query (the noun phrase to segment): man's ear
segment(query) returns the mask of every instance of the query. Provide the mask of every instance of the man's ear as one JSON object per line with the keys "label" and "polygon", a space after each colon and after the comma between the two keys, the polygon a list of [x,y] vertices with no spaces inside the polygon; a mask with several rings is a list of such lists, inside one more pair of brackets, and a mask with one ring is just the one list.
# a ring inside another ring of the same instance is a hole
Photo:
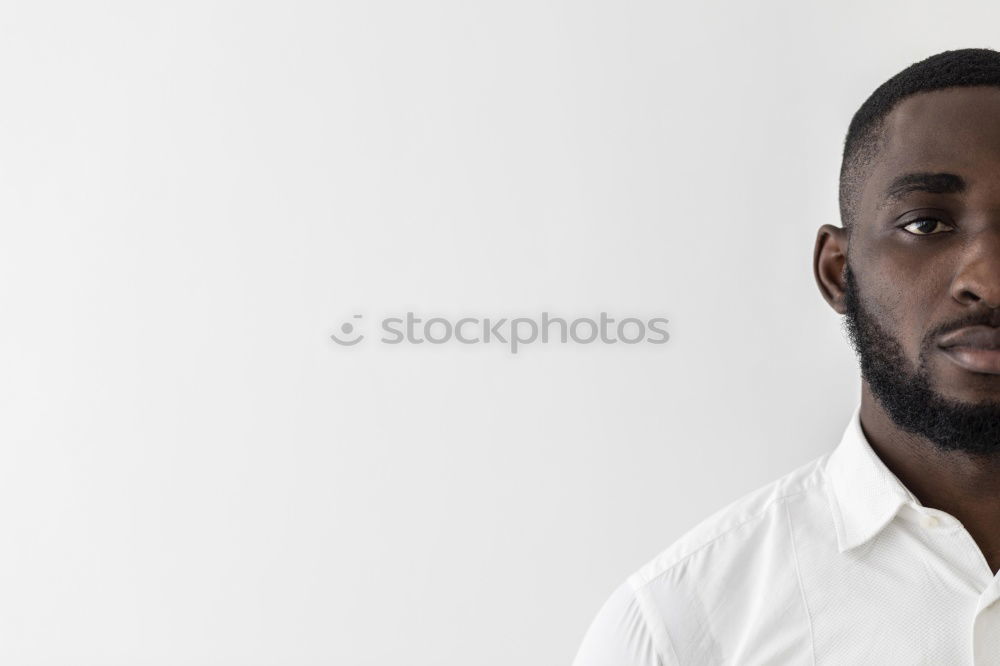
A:
{"label": "man's ear", "polygon": [[847,259],[848,235],[845,229],[828,224],[824,224],[818,229],[815,245],[813,262],[814,274],[818,286],[824,298],[837,313],[845,314],[844,298],[845,286],[844,273]]}

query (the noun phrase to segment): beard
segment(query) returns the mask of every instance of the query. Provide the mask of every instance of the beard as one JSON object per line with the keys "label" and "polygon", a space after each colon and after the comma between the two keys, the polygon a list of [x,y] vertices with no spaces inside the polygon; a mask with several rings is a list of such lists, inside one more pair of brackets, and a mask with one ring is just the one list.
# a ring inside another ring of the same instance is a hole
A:
{"label": "beard", "polygon": [[845,322],[849,340],[859,359],[862,376],[878,401],[894,423],[903,430],[927,439],[942,451],[958,451],[978,455],[1000,455],[1000,403],[969,403],[948,398],[933,390],[929,369],[929,360],[939,328],[931,331],[923,338],[915,370],[905,356],[901,343],[886,330],[866,307],[859,296],[857,281],[848,261],[845,270]]}

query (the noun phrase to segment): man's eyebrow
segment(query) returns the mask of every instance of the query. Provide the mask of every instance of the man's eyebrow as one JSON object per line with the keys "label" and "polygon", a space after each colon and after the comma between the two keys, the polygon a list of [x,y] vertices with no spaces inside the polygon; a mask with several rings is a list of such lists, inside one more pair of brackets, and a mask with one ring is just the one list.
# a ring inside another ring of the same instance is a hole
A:
{"label": "man's eyebrow", "polygon": [[966,188],[966,181],[960,176],[952,173],[938,172],[940,173],[921,172],[917,173],[907,173],[894,178],[885,191],[881,208],[901,199],[905,194],[916,191],[936,193],[956,193],[963,192]]}

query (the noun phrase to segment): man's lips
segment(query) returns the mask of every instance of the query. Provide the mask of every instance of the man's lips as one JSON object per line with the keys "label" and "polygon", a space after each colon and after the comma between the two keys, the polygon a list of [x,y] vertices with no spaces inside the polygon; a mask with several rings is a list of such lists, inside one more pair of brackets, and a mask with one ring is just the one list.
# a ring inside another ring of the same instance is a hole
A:
{"label": "man's lips", "polygon": [[942,336],[939,342],[939,347],[946,348],[961,346],[982,349],[1000,349],[1000,327],[993,327],[982,325],[976,325],[963,328]]}
{"label": "man's lips", "polygon": [[1000,374],[1000,328],[982,325],[977,325],[960,329],[941,337],[938,344],[953,362],[964,368],[973,372],[992,374]]}

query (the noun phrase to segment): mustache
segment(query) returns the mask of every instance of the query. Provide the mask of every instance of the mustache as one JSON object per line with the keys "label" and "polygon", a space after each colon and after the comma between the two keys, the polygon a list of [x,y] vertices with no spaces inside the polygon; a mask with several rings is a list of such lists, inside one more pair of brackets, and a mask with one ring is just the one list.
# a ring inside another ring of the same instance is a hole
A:
{"label": "mustache", "polygon": [[938,325],[931,330],[925,337],[925,343],[931,343],[936,338],[956,330],[972,326],[1000,327],[1000,309],[990,309],[971,312],[967,315],[959,319]]}

